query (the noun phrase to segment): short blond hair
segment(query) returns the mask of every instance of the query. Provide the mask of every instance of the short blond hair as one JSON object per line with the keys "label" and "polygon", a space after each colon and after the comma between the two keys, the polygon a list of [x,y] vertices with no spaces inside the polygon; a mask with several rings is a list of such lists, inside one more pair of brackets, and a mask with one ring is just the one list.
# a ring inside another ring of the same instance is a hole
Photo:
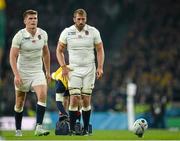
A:
{"label": "short blond hair", "polygon": [[74,15],[75,18],[77,14],[82,15],[87,17],[87,14],[85,10],[83,9],[79,9],[75,10],[73,15]]}
{"label": "short blond hair", "polygon": [[26,10],[23,14],[23,16],[24,20],[27,16],[28,15],[34,15],[32,14],[37,15],[38,15],[38,12],[34,10],[30,9],[28,10]]}

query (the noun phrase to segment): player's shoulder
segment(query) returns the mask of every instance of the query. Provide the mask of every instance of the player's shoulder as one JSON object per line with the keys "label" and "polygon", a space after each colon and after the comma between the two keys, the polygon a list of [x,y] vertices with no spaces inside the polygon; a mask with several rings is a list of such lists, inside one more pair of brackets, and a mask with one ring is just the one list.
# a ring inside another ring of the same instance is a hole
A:
{"label": "player's shoulder", "polygon": [[65,28],[65,30],[69,32],[70,31],[75,31],[76,29],[74,25],[72,25],[70,26]]}
{"label": "player's shoulder", "polygon": [[48,33],[47,32],[41,28],[38,27],[37,30],[39,33],[44,35]]}
{"label": "player's shoulder", "polygon": [[17,31],[15,35],[22,35],[25,31],[25,29],[21,29]]}
{"label": "player's shoulder", "polygon": [[67,27],[62,31],[63,34],[68,35],[73,35],[76,31],[76,29],[74,25]]}
{"label": "player's shoulder", "polygon": [[21,29],[17,31],[12,40],[12,43],[13,45],[17,43],[21,43],[21,41],[24,40],[22,39],[27,37],[24,35],[25,33],[25,29]]}
{"label": "player's shoulder", "polygon": [[99,30],[95,27],[87,24],[86,23],[85,30],[92,31],[97,31]]}
{"label": "player's shoulder", "polygon": [[24,32],[25,34],[25,29],[21,29],[17,31],[14,36],[16,38],[23,38]]}
{"label": "player's shoulder", "polygon": [[96,29],[94,26],[86,24],[85,27],[86,28],[90,29],[88,30],[92,30]]}

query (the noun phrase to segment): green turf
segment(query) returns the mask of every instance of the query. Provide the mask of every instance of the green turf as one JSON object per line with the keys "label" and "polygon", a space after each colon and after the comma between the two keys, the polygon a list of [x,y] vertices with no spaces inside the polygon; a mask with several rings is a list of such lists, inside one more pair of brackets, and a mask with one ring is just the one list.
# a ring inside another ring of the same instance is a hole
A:
{"label": "green turf", "polygon": [[139,138],[131,132],[130,131],[120,130],[97,130],[93,131],[93,135],[89,136],[55,136],[53,129],[50,134],[51,135],[46,136],[42,136],[40,137],[34,136],[34,132],[32,131],[23,131],[23,136],[21,137],[15,137],[14,135],[14,131],[3,131],[1,132],[1,136],[6,140],[180,140],[180,131],[176,131],[160,130],[147,130],[142,138]]}

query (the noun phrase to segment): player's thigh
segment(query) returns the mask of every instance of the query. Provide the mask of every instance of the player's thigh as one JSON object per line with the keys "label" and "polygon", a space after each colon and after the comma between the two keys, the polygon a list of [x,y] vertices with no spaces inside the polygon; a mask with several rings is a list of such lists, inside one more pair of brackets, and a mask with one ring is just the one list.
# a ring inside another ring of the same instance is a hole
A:
{"label": "player's thigh", "polygon": [[16,108],[20,108],[24,106],[24,104],[26,96],[26,92],[18,91],[16,90],[15,98],[16,98],[15,102]]}
{"label": "player's thigh", "polygon": [[45,102],[47,95],[47,82],[45,76],[43,74],[39,74],[39,75],[33,78],[32,85],[32,90],[35,91],[35,92],[37,96],[39,101],[44,102]]}
{"label": "player's thigh", "polygon": [[79,71],[79,68],[76,68],[75,71],[70,72],[69,80],[68,81],[68,85],[70,96],[70,107],[76,107],[78,111],[78,104],[80,100],[81,91],[82,85],[82,77],[78,71]]}
{"label": "player's thigh", "polygon": [[35,86],[42,85],[47,85],[47,81],[45,76],[44,73],[37,73],[36,75],[35,73],[31,79],[32,81],[32,85],[31,83],[33,89]]}
{"label": "player's thigh", "polygon": [[68,85],[70,96],[70,107],[78,107],[79,99],[81,98],[79,98],[81,93],[82,83],[82,78],[80,77],[71,75],[71,76],[68,83],[69,87]]}
{"label": "player's thigh", "polygon": [[91,101],[91,97],[92,91],[94,87],[95,79],[96,75],[95,77],[96,70],[95,67],[91,67],[93,68],[89,68],[89,72],[83,79],[83,80],[82,95],[81,93],[82,97],[82,106],[84,107],[88,107],[90,105]]}
{"label": "player's thigh", "polygon": [[15,90],[19,92],[29,92],[31,89],[31,85],[32,81],[31,78],[26,77],[22,77],[22,83],[19,87],[15,86]]}
{"label": "player's thigh", "polygon": [[38,86],[33,86],[34,92],[36,93],[38,100],[38,101],[45,102],[45,101],[47,97],[47,85],[36,85]]}
{"label": "player's thigh", "polygon": [[72,74],[69,79],[68,82],[68,87],[70,91],[72,88],[76,88],[81,89],[82,87],[82,78],[78,76]]}
{"label": "player's thigh", "polygon": [[92,89],[94,88],[96,73],[96,71],[95,67],[93,67],[88,70],[90,70],[88,74],[83,77],[83,82],[82,91],[82,95],[84,92],[84,94],[88,93],[86,94],[91,94],[92,93]]}

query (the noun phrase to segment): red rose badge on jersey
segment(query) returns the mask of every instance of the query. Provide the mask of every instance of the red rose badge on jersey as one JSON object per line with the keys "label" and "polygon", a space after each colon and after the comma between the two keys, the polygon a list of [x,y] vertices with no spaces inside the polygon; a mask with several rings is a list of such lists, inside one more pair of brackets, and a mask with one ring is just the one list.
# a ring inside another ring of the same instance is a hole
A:
{"label": "red rose badge on jersey", "polygon": [[89,33],[86,29],[85,34],[85,35],[89,35]]}

